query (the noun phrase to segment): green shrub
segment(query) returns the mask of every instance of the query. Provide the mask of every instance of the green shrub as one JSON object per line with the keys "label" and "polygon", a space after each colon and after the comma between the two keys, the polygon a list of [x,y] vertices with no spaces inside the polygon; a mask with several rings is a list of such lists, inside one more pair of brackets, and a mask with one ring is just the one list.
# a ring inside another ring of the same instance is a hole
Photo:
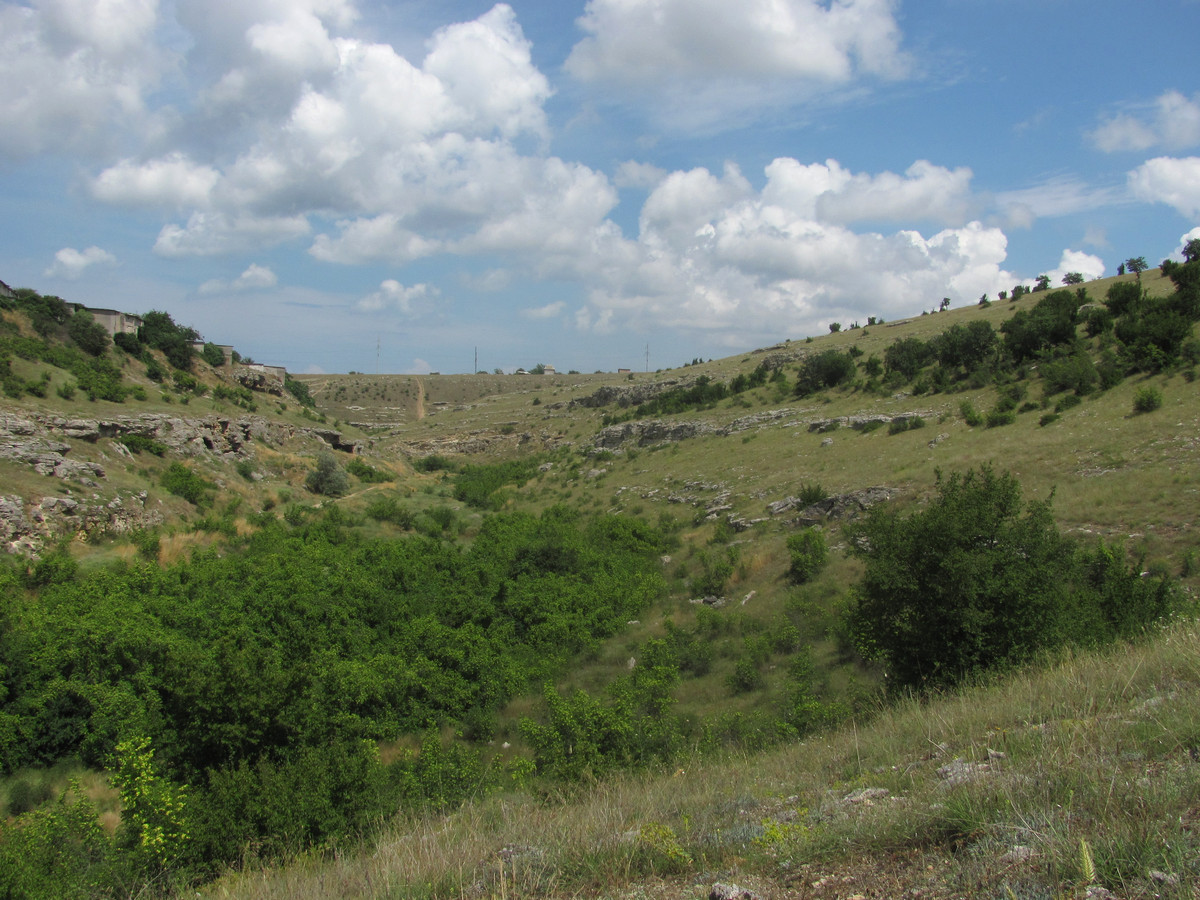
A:
{"label": "green shrub", "polygon": [[197,474],[180,462],[173,462],[162,475],[160,481],[163,487],[169,492],[184,499],[198,507],[207,506],[211,501],[211,495],[215,490],[215,486]]}
{"label": "green shrub", "polygon": [[315,407],[315,401],[307,385],[287,374],[284,385],[286,390],[304,407]]}
{"label": "green shrub", "polygon": [[971,427],[975,427],[984,424],[984,418],[969,401],[964,400],[960,404],[959,408],[960,414],[967,425]]}
{"label": "green shrub", "polygon": [[828,498],[829,495],[822,485],[816,482],[806,482],[801,484],[798,494],[798,498],[801,504],[806,507],[819,503]]}
{"label": "green shrub", "polygon": [[728,547],[723,550],[702,551],[697,555],[702,568],[702,573],[693,579],[693,589],[702,596],[719,596],[723,591],[728,580],[732,577],[739,554],[736,547]]}
{"label": "green shrub", "polygon": [[455,467],[453,462],[445,456],[434,454],[413,461],[413,466],[416,471],[427,473],[438,471],[453,471]]}
{"label": "green shrub", "polygon": [[321,495],[332,497],[339,497],[346,493],[349,487],[348,477],[345,471],[330,452],[322,452],[318,457],[315,468],[306,476],[305,485],[310,492]]}
{"label": "green shrub", "polygon": [[789,535],[786,542],[790,557],[789,577],[796,584],[806,583],[816,576],[826,564],[828,556],[826,541],[823,531],[818,528],[811,527],[800,532]]}
{"label": "green shrub", "polygon": [[1054,410],[1057,414],[1066,410],[1080,405],[1082,401],[1078,395],[1074,394],[1070,394],[1061,398],[1056,404]]}
{"label": "green shrub", "polygon": [[168,450],[167,445],[145,435],[137,434],[124,434],[117,437],[116,441],[125,446],[136,455],[144,451],[156,456],[162,457]]}
{"label": "green shrub", "polygon": [[886,664],[893,687],[904,688],[952,685],[973,672],[1029,658],[1035,651],[1068,643],[1091,644],[1129,635],[1165,614],[1175,601],[1169,585],[1140,579],[1140,566],[1128,567],[1119,554],[1106,548],[1082,554],[1059,533],[1050,515],[1050,501],[1024,503],[1015,477],[986,467],[938,479],[938,498],[908,515],[878,505],[861,521],[845,527],[851,551],[866,563],[847,622],[859,651]]}
{"label": "green shrub", "polygon": [[735,664],[735,668],[726,679],[726,683],[732,693],[741,694],[761,689],[766,681],[763,674],[752,658],[744,657]]}
{"label": "green shrub", "polygon": [[347,463],[346,471],[365,483],[382,483],[392,480],[393,476],[388,472],[379,470],[367,463],[359,457],[355,456]]}
{"label": "green shrub", "polygon": [[201,353],[202,359],[210,366],[216,368],[224,365],[225,361],[225,354],[218,346],[211,342],[206,342],[203,346]]}
{"label": "green shrub", "polygon": [[365,509],[365,515],[377,521],[388,522],[406,530],[410,530],[414,527],[415,517],[411,510],[401,507],[395,497],[387,496],[381,496],[372,500]]}
{"label": "green shrub", "polygon": [[1147,413],[1158,409],[1162,406],[1164,398],[1160,390],[1152,386],[1144,386],[1137,390],[1134,397],[1133,408],[1136,413]]}
{"label": "green shrub", "polygon": [[986,427],[989,428],[999,427],[1012,424],[1016,421],[1016,412],[1012,409],[1003,409],[998,407],[989,412],[986,419]]}
{"label": "green shrub", "polygon": [[796,396],[803,398],[827,388],[835,387],[851,379],[857,371],[857,365],[852,355],[838,350],[831,349],[805,358],[800,367],[797,383],[794,390]]}
{"label": "green shrub", "polygon": [[110,341],[107,330],[101,325],[95,321],[91,314],[81,310],[71,316],[67,326],[68,335],[83,351],[93,356],[98,356],[104,353],[108,346]]}

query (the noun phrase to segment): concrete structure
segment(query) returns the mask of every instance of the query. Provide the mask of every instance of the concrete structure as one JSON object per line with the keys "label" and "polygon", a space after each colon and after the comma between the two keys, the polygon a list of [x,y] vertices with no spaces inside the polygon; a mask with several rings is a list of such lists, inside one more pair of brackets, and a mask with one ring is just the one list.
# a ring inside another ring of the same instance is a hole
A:
{"label": "concrete structure", "polygon": [[12,288],[2,281],[0,281],[0,298],[9,299],[13,299],[16,295]]}
{"label": "concrete structure", "polygon": [[257,374],[285,379],[287,375],[286,367],[278,366],[271,366],[255,363],[245,365],[246,369]]}
{"label": "concrete structure", "polygon": [[104,327],[112,337],[119,333],[136,334],[143,323],[143,319],[139,316],[122,312],[117,310],[100,308],[91,308],[78,304],[72,304],[75,310],[89,313],[95,321]]}
{"label": "concrete structure", "polygon": [[[226,365],[232,364],[233,359],[234,347],[231,345],[215,345],[224,355]],[[193,346],[197,353],[201,353],[208,342],[201,340],[193,341]]]}

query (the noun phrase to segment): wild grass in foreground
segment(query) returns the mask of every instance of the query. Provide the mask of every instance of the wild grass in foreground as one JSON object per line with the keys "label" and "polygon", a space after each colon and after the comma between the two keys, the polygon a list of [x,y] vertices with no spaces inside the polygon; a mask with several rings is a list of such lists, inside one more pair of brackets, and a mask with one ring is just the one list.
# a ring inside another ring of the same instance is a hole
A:
{"label": "wild grass in foreground", "polygon": [[1092,654],[1067,653],[1047,667],[927,700],[908,699],[879,710],[872,720],[756,757],[704,761],[669,772],[615,778],[574,795],[538,798],[520,794],[496,795],[448,815],[398,821],[373,848],[331,859],[309,858],[284,869],[233,874],[208,887],[209,896],[254,898],[596,896],[702,897],[714,881],[736,880],[766,895],[894,897],[915,888],[925,897],[1081,897],[1091,885],[1126,897],[1193,898],[1200,868],[1200,628],[1187,620],[1139,643]]}

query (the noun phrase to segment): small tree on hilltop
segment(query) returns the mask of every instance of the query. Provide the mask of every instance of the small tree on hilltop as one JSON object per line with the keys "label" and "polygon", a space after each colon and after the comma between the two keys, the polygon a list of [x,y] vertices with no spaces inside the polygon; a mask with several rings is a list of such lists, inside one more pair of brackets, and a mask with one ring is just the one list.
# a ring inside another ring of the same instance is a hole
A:
{"label": "small tree on hilltop", "polygon": [[1062,279],[1062,283],[1067,286],[1082,284],[1084,281],[1084,276],[1078,272],[1069,272],[1064,275]]}
{"label": "small tree on hilltop", "polygon": [[1126,271],[1134,273],[1140,281],[1140,274],[1147,269],[1148,265],[1145,258],[1140,256],[1127,259],[1124,264]]}

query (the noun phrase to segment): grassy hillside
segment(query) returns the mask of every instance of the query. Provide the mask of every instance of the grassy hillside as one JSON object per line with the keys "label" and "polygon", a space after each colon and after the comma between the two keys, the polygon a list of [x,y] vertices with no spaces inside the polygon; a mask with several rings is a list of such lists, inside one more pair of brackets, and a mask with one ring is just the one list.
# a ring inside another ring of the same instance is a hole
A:
{"label": "grassy hillside", "polygon": [[[1191,620],[1163,627],[1136,645],[1092,653],[1065,651],[1039,665],[940,698],[896,701],[879,661],[862,657],[846,622],[865,563],[851,554],[843,525],[865,519],[870,503],[914,513],[936,503],[942,475],[992,466],[1017,478],[1028,502],[1050,501],[1054,525],[1088,553],[1103,542],[1121,562],[1177,584],[1186,599],[1198,586],[1196,538],[1198,398],[1194,325],[1166,360],[1146,350],[1142,331],[1093,328],[1084,300],[1102,302],[1115,284],[1145,289],[1134,321],[1144,324],[1175,296],[1175,284],[1156,271],[1086,284],[1087,297],[1070,298],[1070,335],[1013,362],[1006,342],[1053,291],[781,342],[749,353],[650,373],[567,375],[298,376],[314,405],[290,393],[237,392],[230,371],[195,361],[191,379],[153,380],[147,357],[169,371],[166,356],[107,352],[130,391],[121,403],[56,390],[75,376],[67,361],[7,354],[8,373],[25,385],[48,379],[49,391],[12,390],[3,410],[25,422],[78,417],[125,424],[82,438],[54,431],[68,458],[104,468],[90,483],[40,474],[21,460],[0,460],[5,495],[22,498],[28,512],[51,496],[106,506],[116,499],[157,515],[121,529],[111,517],[57,547],[49,538],[17,575],[31,609],[79,572],[126,574],[150,559],[187,584],[220,583],[222,566],[267,546],[316,584],[309,608],[354,595],[338,582],[350,559],[361,560],[358,578],[410,580],[369,567],[421,539],[447,572],[489,555],[501,520],[536,542],[504,538],[510,575],[568,573],[568,553],[599,552],[551,539],[557,520],[588,527],[629,517],[653,534],[654,597],[584,641],[577,625],[539,670],[558,696],[635,710],[635,739],[620,764],[604,761],[567,779],[532,767],[550,700],[532,684],[479,691],[488,699],[422,714],[441,732],[441,751],[415,730],[372,724],[371,699],[388,679],[378,659],[328,682],[328,697],[355,696],[355,734],[370,740],[381,763],[417,766],[399,819],[357,825],[369,836],[360,852],[342,835],[284,868],[265,842],[242,847],[249,867],[206,888],[219,896],[704,896],[713,881],[735,881],[766,896],[1059,896],[1100,884],[1125,896],[1187,897],[1196,878],[1197,644]],[[131,445],[127,420],[144,416],[259,423],[237,447]],[[463,751],[486,768],[487,796],[431,815],[422,759]],[[951,367],[930,356],[910,375],[892,364],[902,341],[938,348],[943,335],[986,326],[997,342],[984,362]],[[13,771],[0,787],[10,815],[58,792],[82,769],[68,761]],[[790,539],[815,522],[829,549],[828,563],[803,584],[789,575]],[[81,790],[116,829],[122,810],[94,758]],[[798,389],[824,354],[848,361],[841,383]],[[314,493],[312,475],[323,455],[346,477],[344,491]],[[171,489],[179,466],[204,481],[197,501]],[[475,591],[448,581],[424,593],[439,602]],[[9,310],[7,335],[34,336],[30,318]],[[172,735],[163,746],[172,765],[190,751]],[[333,608],[319,620],[344,627],[346,613]],[[825,496],[834,512],[805,508]]]}
{"label": "grassy hillside", "polygon": [[1186,622],[1133,646],[1087,656],[1070,655],[1005,679],[928,701],[906,700],[879,709],[865,722],[749,758],[683,760],[674,771],[616,778],[565,797],[509,793],[473,803],[449,816],[401,818],[369,851],[226,878],[206,895],[231,898],[534,896],[705,898],[714,883],[734,883],[763,897],[1156,897],[1191,898],[1200,879],[1200,765],[1200,635]]}

